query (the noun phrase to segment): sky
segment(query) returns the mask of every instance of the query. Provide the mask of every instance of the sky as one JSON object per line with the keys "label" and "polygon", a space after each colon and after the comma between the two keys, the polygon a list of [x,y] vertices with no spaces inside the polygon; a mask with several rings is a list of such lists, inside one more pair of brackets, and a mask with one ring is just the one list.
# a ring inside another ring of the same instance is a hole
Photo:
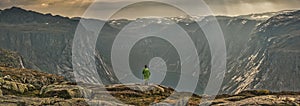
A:
{"label": "sky", "polygon": [[[23,8],[29,10],[31,10],[43,13],[50,13],[55,15],[59,15],[71,17],[85,17],[84,14],[91,4],[93,4],[100,8],[91,8],[88,10],[96,16],[86,16],[86,18],[105,18],[104,15],[111,14],[113,10],[129,2],[138,1],[140,0],[0,0],[0,9],[11,8],[9,7],[15,6]],[[284,10],[291,10],[300,9],[300,0],[204,0],[209,7],[215,15],[225,15],[232,16],[250,14],[255,13],[272,12]],[[114,18],[126,18],[133,19],[141,17],[150,16],[180,16],[185,13],[169,5],[158,3],[140,3],[137,5],[133,5],[126,7],[120,12],[116,15],[114,15]],[[177,1],[187,7],[198,7],[199,5],[191,0],[162,0],[165,1]],[[198,15],[207,15],[200,12]]]}

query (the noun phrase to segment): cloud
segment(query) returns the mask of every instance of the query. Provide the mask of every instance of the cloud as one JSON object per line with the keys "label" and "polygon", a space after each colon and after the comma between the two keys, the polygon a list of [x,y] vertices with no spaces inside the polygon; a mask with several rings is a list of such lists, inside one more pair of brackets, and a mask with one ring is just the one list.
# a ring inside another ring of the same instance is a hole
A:
{"label": "cloud", "polygon": [[295,9],[299,9],[300,7],[300,0],[205,0],[208,5],[213,9],[216,14],[233,15],[249,14],[254,13],[272,12],[277,11]]}
{"label": "cloud", "polygon": [[[184,16],[187,14],[185,13],[179,9],[173,6],[161,3],[155,2],[143,2],[139,3],[133,4],[129,6],[124,8],[113,16],[113,18],[125,17],[134,18],[140,18],[149,16],[156,17],[171,17],[180,16]],[[132,12],[138,10],[140,12]]]}
{"label": "cloud", "polygon": [[[97,0],[97,2],[94,0],[0,0],[0,9],[7,8],[14,6],[18,6],[23,8],[40,12],[45,13],[49,13],[62,15],[71,17],[78,16],[82,16],[86,10],[92,3],[96,3],[102,9],[96,8],[92,8],[91,11],[96,14],[107,14],[111,13],[113,9],[117,8],[122,4],[134,1],[140,1],[138,0]],[[294,9],[300,9],[300,0],[204,0],[212,10],[213,10],[214,14],[231,15],[235,15],[256,13],[260,13],[264,12],[285,10]],[[130,17],[139,16],[144,16],[143,14],[147,13],[151,13],[152,10],[154,14],[155,13],[159,13],[161,9],[162,12],[160,14],[162,14],[166,11],[171,11],[168,13],[172,15],[181,14],[181,13],[175,9],[170,8],[169,6],[158,4],[145,4],[142,6],[131,7],[127,8],[127,11],[133,11],[131,12],[126,12],[122,13],[124,17]],[[177,2],[183,4],[188,7],[197,7],[198,5],[193,3],[192,0],[178,0]],[[175,1],[173,0],[163,0],[166,1]],[[120,14],[119,17],[123,17]],[[203,15],[202,13],[198,15]]]}
{"label": "cloud", "polygon": [[94,0],[1,0],[0,4],[0,8],[8,8],[14,6],[16,6],[31,10],[40,12],[45,13],[51,13],[56,14],[73,17],[74,16],[79,16],[83,14],[85,10],[93,1]]}

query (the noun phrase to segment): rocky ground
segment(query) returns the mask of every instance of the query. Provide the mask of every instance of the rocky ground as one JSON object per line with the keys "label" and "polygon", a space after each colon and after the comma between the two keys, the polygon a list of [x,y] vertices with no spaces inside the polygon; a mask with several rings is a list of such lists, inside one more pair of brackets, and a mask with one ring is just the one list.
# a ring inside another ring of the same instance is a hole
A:
{"label": "rocky ground", "polygon": [[[236,95],[218,95],[215,100],[201,102],[202,97],[194,94],[182,92],[177,92],[171,88],[159,85],[150,85],[146,86],[137,84],[126,84],[104,85],[97,85],[73,83],[67,81],[62,77],[33,70],[14,68],[0,67],[0,72],[2,75],[0,78],[0,105],[14,106],[33,105],[46,105],[67,106],[78,105],[82,106],[91,105],[121,106],[126,105],[138,105],[142,106],[147,105],[155,105],[160,106],[177,105],[179,106],[184,105],[184,102],[188,101],[188,105],[192,105],[207,104],[219,106],[228,105],[228,106],[235,105],[286,105],[295,106],[300,105],[300,93],[292,92],[284,92],[276,93],[265,90],[260,90],[244,91]],[[188,99],[189,94],[193,98]]]}

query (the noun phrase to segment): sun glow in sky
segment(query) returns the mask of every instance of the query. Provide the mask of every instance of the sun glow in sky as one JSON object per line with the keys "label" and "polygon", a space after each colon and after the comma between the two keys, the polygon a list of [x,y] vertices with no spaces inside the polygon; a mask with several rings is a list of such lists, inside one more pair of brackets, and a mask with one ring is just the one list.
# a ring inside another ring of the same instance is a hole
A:
{"label": "sun glow in sky", "polygon": [[[15,6],[27,9],[44,13],[51,13],[57,15],[72,17],[81,17],[89,6],[93,3],[97,3],[102,9],[96,8],[90,10],[97,15],[102,14],[107,14],[113,11],[111,10],[118,7],[122,4],[132,1],[139,1],[137,0],[0,0],[0,8],[2,9],[9,8]],[[291,10],[300,9],[300,0],[204,0],[211,9],[215,15],[241,15],[255,13],[271,12],[285,10]],[[114,18],[126,18],[133,19],[146,14],[150,13],[154,13],[154,15],[161,15],[163,14],[167,16],[179,16],[183,14],[179,11],[177,11],[169,7],[158,3],[154,4],[145,3],[144,5],[128,8],[127,12],[122,13]],[[193,7],[198,6],[189,0],[177,0],[182,3],[186,6]],[[175,1],[173,0],[161,0],[164,1]],[[94,18],[92,16],[85,18]],[[206,15],[204,14],[198,14],[201,15]]]}

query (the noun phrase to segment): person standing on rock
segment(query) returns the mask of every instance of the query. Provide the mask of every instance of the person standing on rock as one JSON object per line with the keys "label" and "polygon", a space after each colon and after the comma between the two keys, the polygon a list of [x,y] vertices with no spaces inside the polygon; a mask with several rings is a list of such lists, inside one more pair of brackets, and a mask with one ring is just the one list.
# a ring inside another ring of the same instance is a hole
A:
{"label": "person standing on rock", "polygon": [[144,83],[146,85],[148,85],[148,80],[149,82],[150,76],[151,74],[149,69],[147,65],[145,65],[145,66],[142,73],[143,73]]}

